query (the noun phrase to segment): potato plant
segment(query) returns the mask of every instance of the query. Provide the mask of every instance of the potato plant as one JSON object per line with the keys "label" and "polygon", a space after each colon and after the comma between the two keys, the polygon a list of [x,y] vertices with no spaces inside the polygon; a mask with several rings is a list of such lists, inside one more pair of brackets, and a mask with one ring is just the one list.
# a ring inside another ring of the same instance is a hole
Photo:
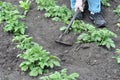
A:
{"label": "potato plant", "polygon": [[95,29],[93,30],[91,32],[91,30],[86,33],[82,33],[77,39],[78,43],[89,43],[93,42],[97,44],[98,45],[107,47],[108,49],[112,47],[115,48],[115,46],[114,42],[111,38],[111,37],[115,37],[116,39],[117,35],[116,34],[106,29],[97,29],[99,30]]}
{"label": "potato plant", "polygon": [[[82,32],[90,30],[88,31],[93,30],[95,29],[95,27],[89,24],[87,24],[81,20],[74,20],[72,24],[70,29],[69,30],[74,32],[77,33],[81,33]],[[59,30],[64,31],[66,28],[66,26],[63,26],[59,28],[61,29]]]}
{"label": "potato plant", "polygon": [[[115,37],[116,39],[117,35],[116,34],[106,29],[96,29],[93,25],[87,24],[85,22],[77,20],[75,20],[72,25],[70,30],[76,33],[78,33],[80,34],[78,37],[77,40],[78,43],[89,43],[93,42],[97,44],[98,45],[102,46],[106,46],[108,48],[112,47],[115,48],[115,46],[114,42],[111,38],[111,37]],[[66,27],[64,26],[59,29],[62,30],[62,31],[66,29]],[[82,33],[81,35],[80,33]]]}
{"label": "potato plant", "polygon": [[50,7],[53,6],[57,5],[56,4],[56,1],[54,0],[35,0],[35,2],[36,2],[38,6],[38,10],[45,10]]}
{"label": "potato plant", "polygon": [[10,32],[16,34],[14,35],[24,34],[25,32],[25,26],[23,22],[19,22],[18,20],[14,21],[10,20],[9,22],[7,21],[3,29],[4,29],[5,32]]}
{"label": "potato plant", "polygon": [[72,12],[65,6],[50,6],[52,7],[48,7],[46,10],[45,17],[51,17],[53,19],[51,20],[57,21],[61,21],[65,23],[69,23],[69,20],[72,16]]}
{"label": "potato plant", "polygon": [[18,35],[20,36],[15,36],[13,39],[13,41],[17,43],[17,48],[24,50],[30,49],[34,44],[33,39],[34,38],[27,36],[29,35]]}
{"label": "potato plant", "polygon": [[43,50],[43,48],[36,43],[32,41],[32,37],[30,37],[26,35],[22,35],[20,34],[24,34],[25,30],[25,26],[24,23],[19,21],[20,18],[21,20],[24,16],[19,15],[19,12],[15,5],[14,7],[12,4],[0,1],[0,14],[1,20],[0,18],[0,23],[4,23],[5,24],[4,31],[11,32],[15,34],[15,36],[13,40],[14,41],[17,43],[17,47],[23,50],[24,51],[23,54],[19,54],[18,57],[19,57],[24,60],[23,61],[22,63],[21,61],[20,67],[22,71],[31,71],[29,72],[30,76],[36,76],[43,73],[46,70],[50,68],[54,68],[54,66],[60,66],[59,59],[58,57],[50,55],[50,53],[45,50]]}
{"label": "potato plant", "polygon": [[95,27],[89,24],[87,24],[81,20],[82,21],[78,20],[75,20],[73,23],[71,28],[73,28],[71,30],[76,33],[80,33],[81,32],[93,30],[95,29]]}
{"label": "potato plant", "polygon": [[69,75],[67,75],[67,70],[66,69],[62,69],[61,72],[56,71],[52,74],[51,74],[48,76],[44,76],[39,79],[42,80],[78,80],[76,78],[80,77],[79,76],[79,74],[75,73],[73,73]]}
{"label": "potato plant", "polygon": [[49,17],[53,19],[51,20],[57,21],[61,21],[65,23],[68,23],[70,18],[72,17],[72,11],[70,10],[65,6],[64,5],[60,6],[57,5],[55,0],[36,0],[36,2],[38,5],[38,9],[41,10],[46,10],[45,17]]}
{"label": "potato plant", "polygon": [[45,50],[43,50],[42,46],[37,45],[39,44],[34,43],[33,47],[31,47],[31,48],[26,50],[23,54],[19,54],[18,57],[19,57],[24,60],[23,61],[22,63],[21,61],[20,67],[22,71],[29,71],[29,75],[32,76],[38,76],[39,74],[43,74],[43,72],[46,72],[44,71],[50,68],[54,68],[56,66],[60,66],[59,59],[58,57],[50,55],[50,53]]}
{"label": "potato plant", "polygon": [[26,15],[29,10],[31,2],[30,0],[25,0],[27,1],[19,1],[19,6],[24,9],[24,15]]}
{"label": "potato plant", "polygon": [[0,22],[1,24],[4,20],[5,27],[4,25],[4,28],[3,28],[5,32],[11,32],[15,34],[16,35],[20,34],[24,34],[25,33],[25,29],[26,27],[23,22],[20,22],[19,19],[21,19],[25,16],[19,15],[19,12],[17,8],[15,7],[17,6],[14,6],[9,3],[4,2],[0,1],[0,15],[1,17]]}

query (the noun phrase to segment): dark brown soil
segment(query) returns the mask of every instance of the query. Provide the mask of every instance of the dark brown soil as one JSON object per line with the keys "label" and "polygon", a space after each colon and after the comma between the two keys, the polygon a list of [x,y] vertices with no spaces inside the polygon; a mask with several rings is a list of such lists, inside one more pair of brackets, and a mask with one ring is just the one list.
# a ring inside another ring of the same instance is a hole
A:
{"label": "dark brown soil", "polygon": [[[59,31],[59,27],[64,25],[64,24],[59,22],[55,22],[50,19],[45,18],[44,16],[44,12],[37,11],[37,7],[35,3],[32,3],[30,10],[26,18],[25,22],[28,27],[27,31],[26,35],[27,34],[33,37],[34,41],[38,43],[44,47],[47,51],[51,52],[51,54],[58,56],[61,60],[62,69],[63,68],[67,68],[69,72],[76,72],[80,74],[80,76],[78,80],[120,80],[120,65],[116,63],[115,59],[111,58],[116,55],[115,53],[115,49],[111,49],[109,50],[103,47],[98,46],[94,44],[90,44],[90,47],[88,48],[84,48],[85,45],[79,45],[75,43],[74,44],[74,45],[70,47],[61,45],[60,44],[56,44],[55,41],[60,33],[62,33]],[[19,68],[19,64],[21,61],[20,59],[16,57],[22,51],[19,51],[16,47],[15,43],[12,42],[12,39],[13,35],[8,33],[3,32],[2,28],[4,27],[1,24],[0,29],[0,80],[39,80],[39,76],[38,78],[33,78],[28,76],[28,73],[21,72]],[[120,48],[120,38],[119,33],[120,35],[120,30],[116,25],[117,22],[120,22],[120,20],[118,16],[114,13],[113,14],[113,10],[119,3],[120,5],[120,0],[112,0],[110,1],[111,7],[105,8],[103,6],[102,11],[104,17],[107,22],[107,26],[105,27],[114,32],[118,35],[118,39],[114,39],[116,46],[116,48]],[[69,8],[69,0],[57,0],[60,5],[62,4],[66,4]],[[92,23],[89,18],[89,16],[88,11],[86,11],[84,20],[89,23]],[[16,5],[18,5],[18,0],[4,0],[2,1],[10,2]],[[75,41],[74,42],[77,40],[75,39],[74,38]]]}

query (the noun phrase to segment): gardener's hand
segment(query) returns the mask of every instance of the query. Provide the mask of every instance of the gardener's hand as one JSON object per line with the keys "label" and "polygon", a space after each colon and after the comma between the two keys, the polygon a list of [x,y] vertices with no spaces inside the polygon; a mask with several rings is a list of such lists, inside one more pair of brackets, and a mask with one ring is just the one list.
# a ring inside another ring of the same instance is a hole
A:
{"label": "gardener's hand", "polygon": [[83,11],[83,4],[82,0],[76,0],[75,8],[75,12],[79,9],[82,13]]}

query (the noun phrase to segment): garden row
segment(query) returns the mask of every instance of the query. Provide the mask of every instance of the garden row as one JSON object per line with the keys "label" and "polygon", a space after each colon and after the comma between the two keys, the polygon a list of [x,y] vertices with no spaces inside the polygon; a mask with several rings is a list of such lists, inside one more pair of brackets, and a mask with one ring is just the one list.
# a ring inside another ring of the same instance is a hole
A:
{"label": "garden row", "polygon": [[[23,51],[23,53],[18,55],[19,58],[23,59],[23,60],[20,65],[21,70],[24,71],[29,71],[29,75],[32,76],[37,76],[46,72],[49,71],[49,68],[53,68],[52,69],[56,66],[60,66],[59,58],[50,54],[49,52],[43,49],[40,45],[33,41],[32,37],[25,35],[25,29],[27,28],[22,20],[23,18],[24,20],[25,16],[29,10],[30,5],[31,1],[27,0],[25,1],[20,1],[20,8],[21,6],[24,10],[24,15],[20,15],[20,14],[16,6],[14,6],[10,3],[0,1],[0,24],[3,25],[4,25],[3,30],[6,32],[10,32],[14,34],[13,41],[16,42],[17,46],[17,48]],[[72,27],[70,30],[76,33],[80,33],[80,34],[77,39],[78,43],[89,43],[93,42],[97,44],[98,45],[105,46],[108,48],[112,47],[115,48],[115,46],[114,41],[110,38],[112,37],[116,37],[118,36],[114,33],[104,28],[105,29],[97,29],[93,26],[89,24],[87,24],[82,21],[75,20],[72,25]],[[69,22],[69,20],[72,16],[73,14],[74,13],[65,6],[59,6],[57,5],[55,0],[35,0],[38,6],[38,10],[46,10],[45,17],[53,18],[51,19],[55,21],[60,21],[65,23],[66,24],[70,23]],[[64,80],[62,79],[69,80],[77,80],[75,79],[79,76],[77,73],[73,73],[69,75],[67,75],[67,71],[68,70],[64,69],[60,71],[62,72],[56,72],[48,76],[44,76],[39,79],[42,80]],[[104,0],[101,2],[105,5],[109,6],[109,5],[106,1],[108,0]],[[118,14],[120,14],[119,7],[114,11]],[[119,57],[118,57],[116,58],[119,63],[120,59]],[[61,30],[65,30],[66,27],[62,27]],[[120,52],[118,49],[117,52]]]}
{"label": "garden row", "polygon": [[[20,65],[19,67],[20,67],[22,71],[29,71],[29,75],[32,76],[39,76],[37,75],[42,74],[49,71],[50,67],[52,69],[56,66],[60,66],[59,58],[50,54],[50,53],[42,48],[43,47],[33,41],[32,37],[31,37],[27,35],[25,35],[25,29],[27,28],[22,20],[22,19],[26,17],[22,15],[21,16],[16,6],[14,6],[10,3],[0,1],[0,18],[1,16],[0,23],[2,25],[4,25],[3,29],[6,33],[7,32],[13,33],[14,36],[13,41],[16,42],[17,46],[17,48],[23,51],[23,53],[18,55],[19,58],[23,59],[23,60]],[[50,75],[50,78],[48,79],[57,79],[59,78],[60,80],[63,79],[68,79],[75,80],[75,78],[79,76],[77,73],[73,73],[69,75],[67,75],[67,71],[68,70],[64,69],[62,70],[60,71],[62,72],[57,72],[57,70],[54,74]],[[48,76],[44,76],[46,77],[41,77],[41,80],[47,80],[48,78]]]}

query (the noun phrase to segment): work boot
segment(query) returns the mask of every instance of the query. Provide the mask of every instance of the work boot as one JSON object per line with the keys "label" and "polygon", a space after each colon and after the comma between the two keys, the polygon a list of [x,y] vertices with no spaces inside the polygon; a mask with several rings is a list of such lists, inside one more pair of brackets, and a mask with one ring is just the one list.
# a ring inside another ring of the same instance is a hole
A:
{"label": "work boot", "polygon": [[83,13],[81,12],[79,12],[76,17],[77,20],[79,20],[83,19]]}
{"label": "work boot", "polygon": [[98,27],[102,27],[105,26],[106,22],[103,17],[101,13],[96,13],[92,14],[91,12],[90,17],[90,19],[93,20],[94,24]]}
{"label": "work boot", "polygon": [[[79,13],[76,18],[76,19],[80,20],[84,18],[84,12],[80,12]],[[83,2],[84,6],[83,8],[84,10],[83,11],[87,10],[88,8],[88,4],[87,0],[83,0],[84,4]]]}

